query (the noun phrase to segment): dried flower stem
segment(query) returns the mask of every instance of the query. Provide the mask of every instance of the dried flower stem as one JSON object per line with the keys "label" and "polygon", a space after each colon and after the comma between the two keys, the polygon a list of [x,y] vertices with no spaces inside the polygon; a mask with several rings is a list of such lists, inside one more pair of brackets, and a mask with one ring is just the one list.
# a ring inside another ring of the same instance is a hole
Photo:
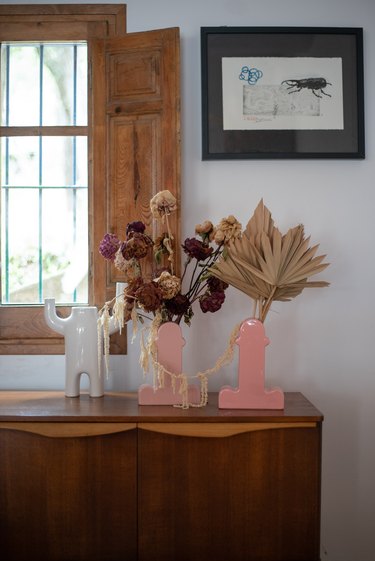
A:
{"label": "dried flower stem", "polygon": [[169,260],[171,264],[171,273],[173,276],[174,272],[174,266],[173,259],[174,251],[171,242],[174,238],[171,232],[168,216],[168,212],[166,210],[164,215],[168,234],[168,243],[166,246],[169,253],[168,261]]}
{"label": "dried flower stem", "polygon": [[259,317],[260,321],[264,322],[268,313],[269,310],[272,304],[275,292],[276,292],[277,286],[274,286],[270,294],[265,302],[262,306],[262,312]]}

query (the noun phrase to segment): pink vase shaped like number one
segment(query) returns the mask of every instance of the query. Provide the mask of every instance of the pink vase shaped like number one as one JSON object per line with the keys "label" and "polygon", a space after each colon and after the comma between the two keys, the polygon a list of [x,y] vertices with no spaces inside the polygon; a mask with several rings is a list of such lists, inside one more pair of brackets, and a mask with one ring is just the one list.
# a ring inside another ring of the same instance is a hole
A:
{"label": "pink vase shaped like number one", "polygon": [[[182,336],[181,329],[179,325],[173,322],[168,322],[163,324],[159,327],[156,341],[157,351],[157,361],[169,372],[179,375],[182,371],[182,350],[185,344],[185,340]],[[141,385],[138,391],[138,403],[141,405],[176,405],[182,403],[182,397],[179,392],[180,384],[178,380],[173,390],[171,376],[165,373],[164,380],[164,386],[156,389],[150,385]],[[195,404],[200,402],[200,392],[198,387],[194,385],[188,385],[188,396],[189,402]]]}
{"label": "pink vase shaped like number one", "polygon": [[242,323],[236,343],[239,347],[238,387],[234,389],[229,387],[223,387],[219,394],[219,408],[250,409],[284,409],[284,394],[280,388],[265,389],[265,347],[269,344],[269,340],[265,335],[263,323],[255,319],[247,319]]}

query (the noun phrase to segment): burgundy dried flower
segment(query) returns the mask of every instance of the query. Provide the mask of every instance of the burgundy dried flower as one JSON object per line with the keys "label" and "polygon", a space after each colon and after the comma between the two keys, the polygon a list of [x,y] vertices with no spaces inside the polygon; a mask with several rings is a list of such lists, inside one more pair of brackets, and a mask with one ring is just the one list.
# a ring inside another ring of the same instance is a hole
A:
{"label": "burgundy dried flower", "polygon": [[143,234],[146,228],[145,224],[141,221],[135,221],[128,223],[126,229],[126,237],[128,238],[132,237],[133,232],[134,233],[139,233]]}
{"label": "burgundy dried flower", "polygon": [[198,261],[202,261],[208,258],[213,252],[213,248],[205,244],[201,241],[195,238],[187,238],[182,246],[183,250],[189,257],[197,259]]}
{"label": "burgundy dried flower", "polygon": [[99,245],[99,251],[103,257],[109,260],[113,261],[118,250],[121,244],[120,240],[116,235],[111,233],[107,233],[102,240]]}
{"label": "burgundy dried flower", "polygon": [[144,234],[133,232],[132,237],[122,244],[121,249],[122,254],[125,259],[129,260],[133,258],[139,259],[145,257],[153,243],[150,237]]}
{"label": "burgundy dried flower", "polygon": [[210,312],[214,313],[220,309],[225,299],[225,293],[222,291],[216,292],[211,293],[207,292],[199,298],[200,307],[203,313]]}
{"label": "burgundy dried flower", "polygon": [[227,289],[229,285],[225,282],[218,278],[212,275],[208,277],[207,282],[209,289],[211,293],[216,292],[221,292]]}
{"label": "burgundy dried flower", "polygon": [[128,285],[125,290],[125,301],[129,303],[134,303],[135,297],[135,295],[137,291],[143,283],[143,281],[142,277],[138,277],[133,280],[133,281],[128,283]]}
{"label": "burgundy dried flower", "polygon": [[153,281],[142,284],[138,290],[136,291],[135,296],[138,302],[139,306],[143,308],[146,312],[153,312],[157,310],[161,305],[162,301],[162,295],[161,291]]}
{"label": "burgundy dried flower", "polygon": [[171,314],[176,315],[184,315],[191,305],[189,300],[187,296],[180,293],[173,298],[165,301],[164,304],[166,308]]}

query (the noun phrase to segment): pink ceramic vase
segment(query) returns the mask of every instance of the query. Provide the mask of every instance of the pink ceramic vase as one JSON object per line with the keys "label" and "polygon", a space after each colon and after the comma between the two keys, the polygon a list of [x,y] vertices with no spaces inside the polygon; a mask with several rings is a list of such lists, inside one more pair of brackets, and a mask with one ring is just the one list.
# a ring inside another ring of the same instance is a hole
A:
{"label": "pink ceramic vase", "polygon": [[[159,327],[156,341],[157,351],[157,360],[167,371],[177,375],[182,374],[182,352],[185,342],[179,325],[173,322],[168,322],[163,324]],[[138,403],[141,405],[177,405],[182,403],[182,397],[180,393],[180,382],[178,379],[173,390],[171,376],[166,373],[164,377],[164,385],[159,389],[147,384],[141,385],[138,391]],[[192,385],[188,385],[188,399],[190,403],[196,404],[200,402],[200,392],[198,386]]]}
{"label": "pink ceramic vase", "polygon": [[284,394],[280,388],[265,389],[265,347],[269,344],[269,340],[265,335],[264,324],[258,320],[250,318],[244,321],[241,326],[239,335],[235,342],[239,347],[238,388],[224,387],[219,393],[219,408],[234,409],[284,409]]}

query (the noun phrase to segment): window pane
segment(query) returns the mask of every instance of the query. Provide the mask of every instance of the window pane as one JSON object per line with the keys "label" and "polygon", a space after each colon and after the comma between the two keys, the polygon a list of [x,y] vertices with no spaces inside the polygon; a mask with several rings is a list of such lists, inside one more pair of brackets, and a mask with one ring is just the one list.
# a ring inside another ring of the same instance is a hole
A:
{"label": "window pane", "polygon": [[66,186],[77,185],[87,187],[87,137],[44,137],[42,140],[42,167],[41,184],[45,186]]}
{"label": "window pane", "polygon": [[88,114],[87,99],[88,66],[87,61],[87,44],[79,44],[77,48],[77,92],[76,115],[76,122],[74,124],[81,126],[87,125],[87,116]]}
{"label": "window pane", "polygon": [[[39,267],[38,262],[38,227],[28,228],[22,226],[35,221],[30,218],[38,215],[38,191],[31,189],[11,190],[6,194],[4,189],[2,195],[2,261],[4,270],[2,276],[2,287],[3,303],[6,297],[9,303],[33,303],[39,301],[38,290]],[[9,201],[4,201],[7,195]]]}
{"label": "window pane", "polygon": [[13,137],[2,139],[2,206],[2,236],[1,259],[3,264],[2,271],[2,303],[43,303],[45,297],[54,297],[58,303],[88,303],[88,226],[87,137]]}
{"label": "window pane", "polygon": [[1,122],[2,126],[54,126],[87,125],[87,47],[85,43],[68,43],[64,44],[50,43],[32,43],[27,45],[20,43],[9,43],[1,45],[1,64],[2,72],[1,76],[2,90],[1,95],[2,101]]}
{"label": "window pane", "polygon": [[52,189],[54,190],[43,190],[42,250],[44,267],[43,286],[43,297],[54,297],[59,303],[72,302],[87,302],[88,239],[87,218],[87,189]]}
{"label": "window pane", "polygon": [[2,86],[1,96],[2,102],[2,126],[30,126],[39,124],[39,101],[40,97],[39,66],[40,68],[38,47],[31,45],[14,44],[12,45],[2,44],[1,48]]}
{"label": "window pane", "polygon": [[3,264],[2,287],[2,303],[43,303],[45,297],[54,297],[58,303],[72,303],[77,302],[88,303],[88,234],[87,189],[63,188],[57,189],[2,189],[2,260]]}
{"label": "window pane", "polygon": [[2,185],[23,186],[35,186],[39,184],[39,137],[12,137],[10,138],[3,138],[1,143],[2,153],[2,163],[1,167]]}
{"label": "window pane", "polygon": [[87,52],[85,44],[75,44],[55,45],[44,45],[43,52],[43,81],[42,124],[46,126],[67,125],[87,125]]}

